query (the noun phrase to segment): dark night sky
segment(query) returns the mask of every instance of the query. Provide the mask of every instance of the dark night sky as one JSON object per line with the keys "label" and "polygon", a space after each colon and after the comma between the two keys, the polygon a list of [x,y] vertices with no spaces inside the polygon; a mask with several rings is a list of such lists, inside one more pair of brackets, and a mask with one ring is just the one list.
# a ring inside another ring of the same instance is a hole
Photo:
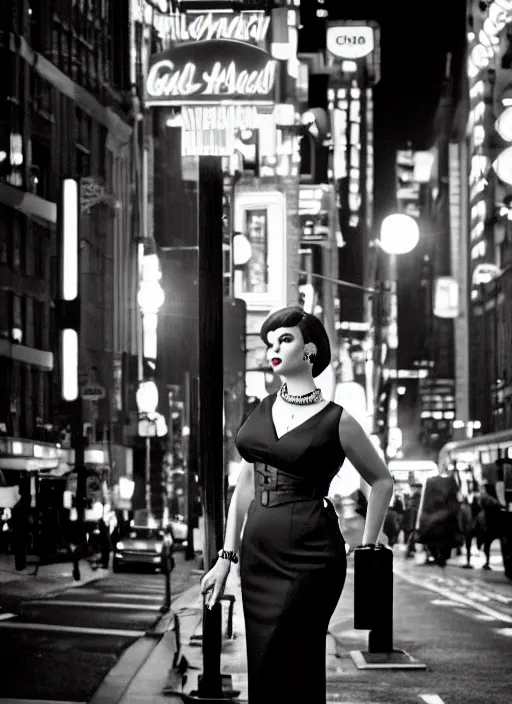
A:
{"label": "dark night sky", "polygon": [[465,0],[330,0],[326,0],[330,19],[374,19],[381,26],[381,80],[375,89],[375,204],[377,222],[393,205],[394,190],[393,179],[394,151],[411,141],[414,148],[428,148],[433,118],[443,80],[447,52],[453,52],[455,65],[462,54],[465,32]]}

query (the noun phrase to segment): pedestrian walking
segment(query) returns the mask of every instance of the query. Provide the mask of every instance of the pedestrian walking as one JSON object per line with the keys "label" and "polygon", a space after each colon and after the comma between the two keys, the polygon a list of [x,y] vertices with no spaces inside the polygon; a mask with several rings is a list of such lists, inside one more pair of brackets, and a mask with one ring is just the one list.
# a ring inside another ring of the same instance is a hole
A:
{"label": "pedestrian walking", "polygon": [[240,575],[246,630],[249,704],[301,701],[321,704],[326,702],[325,644],[329,621],[341,595],[346,576],[347,552],[334,507],[326,497],[330,484],[346,457],[371,487],[363,538],[364,544],[374,544],[380,532],[392,492],[393,482],[388,470],[359,424],[339,405],[324,399],[314,380],[330,363],[331,353],[326,331],[318,318],[291,306],[275,312],[264,322],[260,334],[268,349],[267,358],[284,383],[279,391],[265,398],[247,419],[239,431],[236,441],[243,460],[239,479],[229,507],[224,546],[215,565],[202,580],[202,593],[210,595],[207,604],[211,609],[222,595],[231,563],[237,562],[241,530],[246,516],[240,555]]}
{"label": "pedestrian walking", "polygon": [[383,525],[383,531],[387,538],[389,546],[392,547],[397,543],[402,526],[404,511],[403,503],[399,497],[395,496],[392,504],[388,510]]}
{"label": "pedestrian walking", "polygon": [[484,484],[480,496],[481,511],[478,516],[478,520],[480,525],[480,534],[481,536],[479,549],[483,548],[486,560],[482,568],[486,570],[491,570],[490,561],[490,552],[491,546],[494,540],[503,538],[504,534],[504,508],[495,495],[494,496],[491,484]]}
{"label": "pedestrian walking", "polygon": [[412,487],[412,493],[408,499],[404,514],[403,531],[404,529],[404,540],[406,547],[405,557],[409,558],[413,556],[415,552],[415,545],[417,537],[416,526],[421,498],[421,484],[416,483]]}
{"label": "pedestrian walking", "polygon": [[444,567],[451,554],[452,549],[461,544],[459,518],[458,484],[452,475],[438,475],[427,479],[424,488],[422,500],[419,511],[418,542],[423,543],[431,556],[439,566]]}

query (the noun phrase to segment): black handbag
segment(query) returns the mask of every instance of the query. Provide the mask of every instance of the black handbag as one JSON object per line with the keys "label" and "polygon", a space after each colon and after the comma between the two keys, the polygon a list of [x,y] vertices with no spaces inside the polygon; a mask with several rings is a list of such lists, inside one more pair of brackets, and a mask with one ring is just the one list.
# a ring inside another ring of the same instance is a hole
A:
{"label": "black handbag", "polygon": [[386,630],[392,627],[393,613],[393,550],[382,544],[378,543],[373,545],[359,546],[354,549],[354,628],[364,630]]}

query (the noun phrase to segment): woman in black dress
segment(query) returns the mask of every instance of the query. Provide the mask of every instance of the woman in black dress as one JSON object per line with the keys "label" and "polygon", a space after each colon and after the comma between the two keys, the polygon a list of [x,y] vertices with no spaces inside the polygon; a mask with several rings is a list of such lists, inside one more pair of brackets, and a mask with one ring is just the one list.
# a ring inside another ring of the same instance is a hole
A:
{"label": "woman in black dress", "polygon": [[232,561],[236,563],[241,530],[246,517],[240,556],[240,572],[247,645],[249,704],[267,704],[297,701],[324,704],[326,699],[325,646],[329,621],[341,595],[346,575],[346,549],[334,507],[326,497],[330,484],[346,456],[371,487],[363,538],[365,544],[376,542],[391,498],[393,483],[389,472],[361,427],[341,406],[324,400],[313,380],[331,363],[329,341],[323,325],[316,317],[296,308],[285,308],[272,314],[262,325],[261,336],[267,346],[269,363],[285,382],[279,392],[264,399],[242,426],[237,437],[237,445],[243,459],[241,472],[229,508],[224,546],[215,565],[202,580],[202,593],[211,592],[208,602],[210,609],[222,594]]}

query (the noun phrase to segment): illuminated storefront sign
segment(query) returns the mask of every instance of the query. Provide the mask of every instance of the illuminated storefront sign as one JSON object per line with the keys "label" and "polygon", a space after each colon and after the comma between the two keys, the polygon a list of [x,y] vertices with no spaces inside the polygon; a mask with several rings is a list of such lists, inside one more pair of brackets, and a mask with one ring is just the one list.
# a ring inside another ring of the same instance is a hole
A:
{"label": "illuminated storefront sign", "polygon": [[231,101],[239,103],[273,104],[273,91],[275,79],[275,62],[268,53],[256,47],[229,40],[214,40],[206,42],[190,43],[176,46],[151,58],[146,85],[146,105],[176,105]]}
{"label": "illuminated storefront sign", "polygon": [[148,27],[152,27],[154,32],[165,42],[197,41],[219,39],[231,39],[252,44],[259,44],[265,41],[270,23],[270,17],[262,8],[258,8],[256,3],[246,3],[247,8],[235,13],[231,12],[205,11],[203,7],[196,10],[191,7],[189,1],[186,13],[172,12],[168,0],[131,0],[131,18],[133,22],[143,23]]}
{"label": "illuminated storefront sign", "polygon": [[237,145],[237,130],[256,130],[259,124],[259,117],[256,107],[241,105],[215,105],[211,106],[183,106],[177,124],[182,127],[182,156],[228,156],[234,153]]}
{"label": "illuminated storefront sign", "polygon": [[368,26],[357,26],[333,25],[328,27],[327,32],[327,48],[330,53],[339,58],[346,59],[353,59],[362,58],[370,54],[374,49],[374,31],[372,27]]}
{"label": "illuminated storefront sign", "polygon": [[209,12],[210,13],[193,14],[189,13],[171,15],[169,19],[169,38],[173,41],[181,42],[190,41],[217,40],[224,39],[241,41],[247,43],[258,44],[265,41],[269,29],[270,17],[263,12],[257,13],[224,14]]}

